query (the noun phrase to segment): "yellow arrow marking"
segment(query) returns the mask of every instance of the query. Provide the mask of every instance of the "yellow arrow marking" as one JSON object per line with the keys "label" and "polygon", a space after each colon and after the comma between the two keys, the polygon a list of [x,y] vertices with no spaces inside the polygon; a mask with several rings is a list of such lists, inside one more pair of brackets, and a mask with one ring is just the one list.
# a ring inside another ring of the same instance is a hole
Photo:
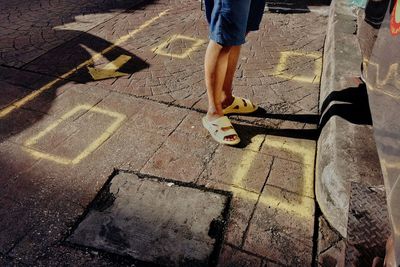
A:
{"label": "yellow arrow marking", "polygon": [[31,101],[44,92],[50,89],[55,85],[61,81],[62,81],[70,76],[80,69],[92,63],[103,55],[109,52],[138,33],[144,29],[149,26],[157,20],[167,14],[167,12],[170,10],[168,9],[156,16],[150,19],[136,29],[123,36],[119,38],[110,46],[106,48],[99,53],[96,54],[91,58],[85,61],[76,67],[62,75],[58,78],[48,83],[37,90],[1,110],[0,111],[0,118],[4,117],[10,113],[26,104]]}
{"label": "yellow arrow marking", "polygon": [[99,68],[89,67],[88,68],[90,74],[94,80],[98,80],[110,78],[124,76],[129,74],[125,73],[119,72],[117,70],[123,66],[125,64],[131,59],[131,57],[126,55],[121,55],[115,60],[106,64],[103,68]]}

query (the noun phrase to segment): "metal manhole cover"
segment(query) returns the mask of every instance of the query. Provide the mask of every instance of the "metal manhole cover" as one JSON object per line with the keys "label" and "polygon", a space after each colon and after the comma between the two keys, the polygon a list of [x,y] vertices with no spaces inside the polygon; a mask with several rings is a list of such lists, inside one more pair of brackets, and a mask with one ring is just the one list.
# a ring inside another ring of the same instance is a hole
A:
{"label": "metal manhole cover", "polygon": [[98,195],[83,219],[78,225],[67,241],[78,245],[90,247],[121,255],[132,257],[137,260],[164,266],[210,266],[215,265],[229,209],[230,195],[222,192],[202,190],[180,184],[162,181],[157,179],[141,178],[134,174],[120,173],[113,178]]}

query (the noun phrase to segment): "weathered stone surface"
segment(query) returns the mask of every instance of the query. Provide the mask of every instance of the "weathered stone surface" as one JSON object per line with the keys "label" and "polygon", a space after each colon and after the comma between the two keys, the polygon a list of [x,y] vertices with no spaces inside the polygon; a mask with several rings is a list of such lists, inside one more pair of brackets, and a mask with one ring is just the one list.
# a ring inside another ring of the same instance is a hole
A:
{"label": "weathered stone surface", "polygon": [[[366,97],[362,99],[367,103],[359,103],[363,89],[358,79],[361,75],[361,65],[362,61],[359,44],[356,35],[356,17],[347,1],[337,0],[332,3],[325,43],[324,62],[321,84],[321,100],[319,104],[321,112],[321,132],[318,142],[318,148],[316,164],[316,196],[321,210],[328,221],[344,238],[347,234],[347,226],[350,191],[350,181],[360,181],[373,185],[381,182],[381,177],[379,163],[375,145],[370,124],[370,115]],[[345,105],[346,101],[351,103]]]}
{"label": "weathered stone surface", "polygon": [[253,192],[260,193],[267,178],[273,158],[264,154],[248,150],[225,146],[220,146],[215,152],[213,158],[208,165],[206,169],[205,176],[205,180],[215,181],[241,188]]}
{"label": "weathered stone surface", "polygon": [[262,263],[262,259],[251,255],[243,251],[241,251],[228,245],[224,245],[220,256],[219,261],[218,267],[260,267]]}
{"label": "weathered stone surface", "polygon": [[244,245],[244,249],[286,265],[293,266],[309,266],[312,261],[312,249],[313,245],[312,238],[314,231],[314,201],[306,197],[301,197],[267,185],[262,195],[250,224]]}
{"label": "weathered stone surface", "polygon": [[195,182],[203,171],[206,165],[210,160],[212,153],[216,150],[217,144],[208,138],[201,138],[190,135],[177,132],[173,132],[161,147],[147,163],[140,172],[156,176],[188,182]]}
{"label": "weathered stone surface", "polygon": [[208,234],[214,232],[218,238],[218,232],[222,229],[211,229],[217,220],[223,220],[223,214],[227,200],[227,196],[150,179],[141,179],[132,174],[121,173],[112,179],[109,185],[77,228],[68,240],[74,243],[106,250],[117,254],[128,255],[140,260],[170,266],[204,266],[209,262],[216,240]]}

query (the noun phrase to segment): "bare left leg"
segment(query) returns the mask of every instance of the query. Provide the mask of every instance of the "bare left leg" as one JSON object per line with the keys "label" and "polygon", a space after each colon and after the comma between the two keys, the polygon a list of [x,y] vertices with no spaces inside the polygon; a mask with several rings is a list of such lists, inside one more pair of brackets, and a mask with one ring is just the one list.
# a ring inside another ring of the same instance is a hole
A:
{"label": "bare left leg", "polygon": [[232,104],[232,103],[234,99],[232,93],[232,87],[234,75],[236,71],[238,60],[240,53],[241,47],[240,45],[238,46],[232,46],[229,53],[228,64],[226,73],[223,86],[223,94],[224,94],[222,103],[222,107],[224,108]]}

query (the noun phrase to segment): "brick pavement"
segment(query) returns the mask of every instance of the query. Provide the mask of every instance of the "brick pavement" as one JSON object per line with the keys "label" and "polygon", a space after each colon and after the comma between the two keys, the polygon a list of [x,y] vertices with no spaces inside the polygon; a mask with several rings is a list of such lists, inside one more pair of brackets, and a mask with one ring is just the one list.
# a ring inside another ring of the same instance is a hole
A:
{"label": "brick pavement", "polygon": [[[201,126],[200,120],[206,108],[202,64],[207,36],[207,26],[197,1],[164,0],[151,2],[132,8],[135,2],[113,1],[76,1],[33,1],[23,4],[11,0],[1,12],[0,32],[3,37],[0,42],[0,83],[2,87],[0,105],[0,154],[1,178],[0,265],[88,265],[92,266],[129,265],[133,263],[130,259],[92,250],[67,245],[64,241],[79,218],[115,169],[126,170],[233,192],[232,206],[219,266],[310,266],[315,248],[315,212],[313,182],[316,120],[318,113],[319,79],[326,17],[316,12],[287,14],[267,13],[258,34],[249,34],[248,42],[243,48],[234,87],[235,94],[251,98],[266,111],[254,117],[231,116],[243,141],[239,147],[227,147],[216,144]],[[130,59],[118,69],[124,76],[93,80],[87,67],[101,69],[123,55]]]}

